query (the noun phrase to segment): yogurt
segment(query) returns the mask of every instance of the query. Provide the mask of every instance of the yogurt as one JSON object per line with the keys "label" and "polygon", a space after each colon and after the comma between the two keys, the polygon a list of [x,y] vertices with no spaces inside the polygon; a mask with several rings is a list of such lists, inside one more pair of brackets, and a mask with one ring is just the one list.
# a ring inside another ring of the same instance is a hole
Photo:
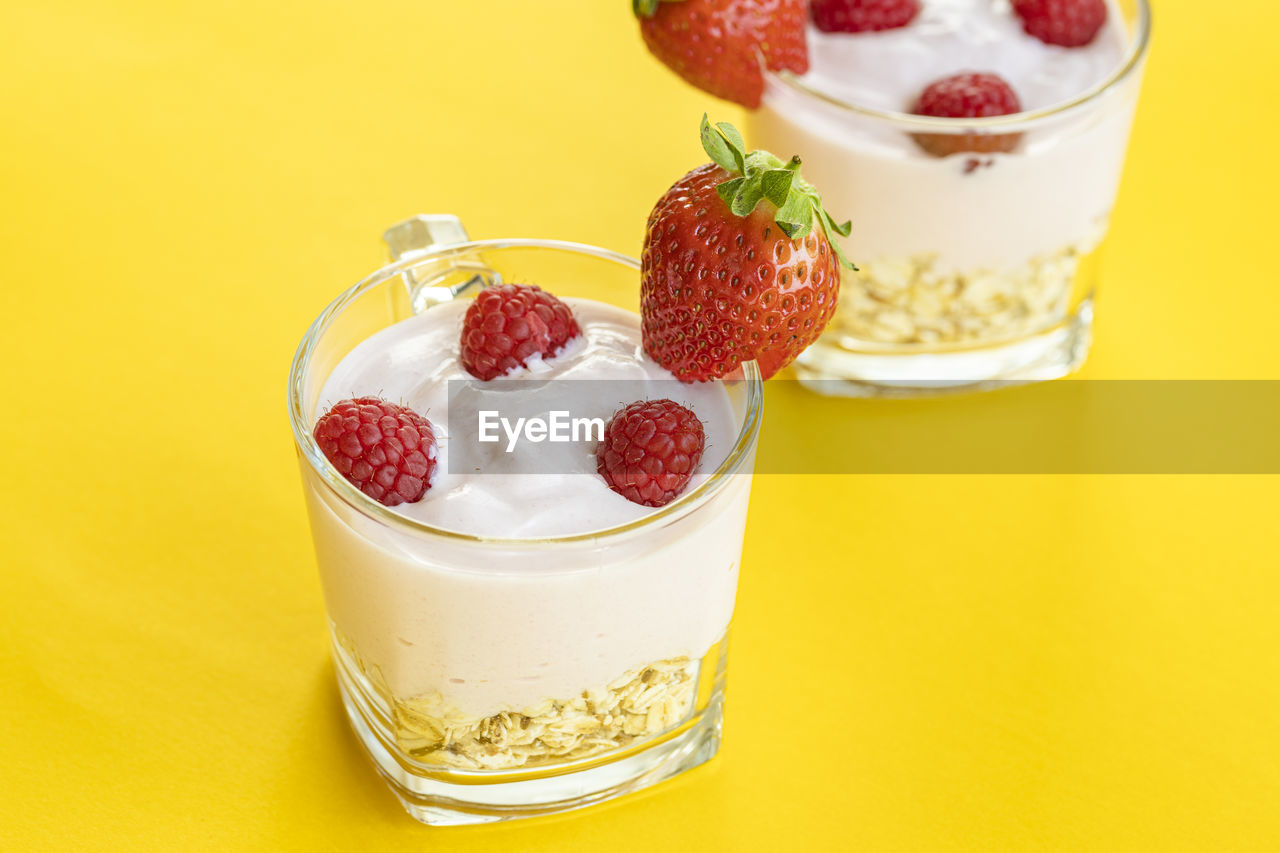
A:
{"label": "yogurt", "polygon": [[[903,129],[890,122],[831,105],[776,78],[771,78],[762,108],[752,117],[752,143],[784,157],[796,152],[803,158],[805,173],[821,189],[829,211],[854,223],[846,252],[859,265],[927,253],[935,256],[935,271],[1002,269],[1096,236],[1113,203],[1124,158],[1132,110],[1131,98],[1044,123],[1026,132],[1018,149],[1008,154],[929,156]],[[802,80],[806,86],[840,102],[889,112],[910,113],[918,94],[932,81],[964,71],[994,71],[1010,83],[1028,112],[1064,103],[1102,83],[1120,68],[1129,42],[1122,16],[1112,7],[1106,25],[1091,44],[1077,49],[1049,46],[1026,34],[1004,0],[929,0],[910,26],[881,32],[850,34],[810,32],[811,70]]]}
{"label": "yogurt", "polygon": [[[437,470],[429,490],[419,502],[395,506],[394,511],[422,523],[470,535],[503,538],[531,538],[580,534],[628,523],[653,512],[615,493],[596,472],[595,450],[576,444],[520,443],[509,453],[501,440],[467,471]],[[551,359],[534,358],[529,365],[490,382],[493,389],[510,388],[513,394],[525,393],[528,380],[588,381],[587,393],[614,382],[637,399],[674,398],[698,415],[706,431],[707,452],[685,493],[699,486],[720,464],[738,436],[732,409],[722,383],[682,384],[643,352],[634,314],[602,303],[566,298],[583,331]],[[388,328],[357,346],[333,371],[319,396],[316,419],[339,400],[374,394],[425,414],[432,422],[443,460],[450,459],[449,382],[474,381],[460,363],[458,338],[467,302],[457,301],[444,304]],[[573,398],[575,416],[607,419],[628,400]],[[454,418],[474,427],[475,419]],[[562,401],[570,396],[558,393],[553,399]]]}
{"label": "yogurt", "polygon": [[[994,72],[1012,84],[1026,112],[1055,106],[1105,81],[1120,65],[1129,41],[1120,15],[1112,8],[1106,25],[1089,45],[1073,49],[1048,45],[1026,34],[1006,0],[926,0],[917,18],[907,27],[859,34],[825,33],[811,27],[808,35],[812,68],[804,80],[811,87],[844,102],[885,111],[909,113],[920,92],[935,80],[966,70]],[[910,147],[909,140],[894,138],[903,147]]]}
{"label": "yogurt", "polygon": [[[583,333],[560,352],[492,383],[522,380],[630,380],[656,397],[671,397],[695,410],[706,428],[707,449],[694,480],[658,521],[597,537],[593,532],[642,520],[658,511],[632,503],[612,491],[595,472],[594,454],[571,447],[562,470],[552,474],[523,474],[548,444],[522,445],[509,454],[497,445],[483,472],[438,470],[423,500],[391,511],[442,530],[437,534],[415,533],[381,522],[341,500],[313,477],[307,494],[327,607],[336,636],[393,707],[392,717],[435,714],[441,719],[480,721],[507,712],[569,702],[660,661],[688,660],[692,669],[723,637],[732,615],[751,476],[731,476],[703,501],[695,493],[735,445],[742,423],[722,382],[682,386],[642,352],[638,316],[600,303],[566,298]],[[446,303],[387,328],[355,347],[332,371],[317,401],[316,418],[340,399],[371,393],[409,406],[431,419],[445,460],[449,459],[448,382],[469,377],[459,363],[458,338],[466,302]],[[627,400],[599,399],[596,410],[606,419]],[[493,544],[465,537],[496,537],[507,541]],[[573,540],[538,541],[578,534]]]}

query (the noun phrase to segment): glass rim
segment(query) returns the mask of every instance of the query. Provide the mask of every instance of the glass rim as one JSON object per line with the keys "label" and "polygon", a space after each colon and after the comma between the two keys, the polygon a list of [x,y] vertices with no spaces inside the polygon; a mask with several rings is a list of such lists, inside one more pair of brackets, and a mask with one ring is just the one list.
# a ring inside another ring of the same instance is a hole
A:
{"label": "glass rim", "polygon": [[1120,66],[1107,78],[1069,99],[1046,107],[1000,116],[966,119],[923,116],[897,111],[880,109],[852,103],[833,96],[806,84],[800,76],[788,71],[765,71],[766,78],[804,97],[819,100],[829,107],[892,124],[905,130],[938,133],[966,133],[976,130],[1000,130],[1023,129],[1073,111],[1101,98],[1125,82],[1141,65],[1149,49],[1151,30],[1151,14],[1149,0],[1137,0],[1136,28]]}
{"label": "glass rim", "polygon": [[742,379],[720,380],[746,383],[746,411],[741,428],[725,459],[705,481],[670,503],[642,517],[626,523],[580,533],[540,537],[497,537],[481,536],[435,526],[401,515],[358,490],[327,461],[311,433],[310,414],[304,411],[302,396],[303,383],[320,338],[336,317],[360,295],[426,261],[435,260],[476,251],[527,248],[569,252],[612,261],[640,272],[640,261],[622,254],[588,244],[544,239],[491,239],[452,244],[409,253],[372,273],[350,287],[329,303],[309,326],[294,355],[289,371],[287,392],[289,416],[296,447],[323,483],[352,508],[387,525],[456,542],[513,547],[558,543],[590,543],[619,536],[684,517],[720,493],[750,457],[762,421],[763,380],[755,360],[740,364]]}

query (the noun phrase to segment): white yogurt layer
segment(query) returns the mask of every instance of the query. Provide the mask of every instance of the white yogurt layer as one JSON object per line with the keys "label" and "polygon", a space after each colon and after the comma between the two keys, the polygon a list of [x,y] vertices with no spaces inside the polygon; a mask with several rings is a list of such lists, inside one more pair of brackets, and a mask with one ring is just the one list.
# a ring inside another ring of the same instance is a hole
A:
{"label": "white yogurt layer", "polygon": [[1120,65],[1128,41],[1119,13],[1110,9],[1108,24],[1089,45],[1077,48],[1052,47],[1025,33],[1006,0],[925,0],[920,14],[909,26],[885,31],[855,34],[824,33],[811,27],[809,34],[811,70],[804,78],[807,84],[842,101],[887,111],[910,112],[920,92],[933,81],[964,71],[996,72],[1014,87],[1026,112],[1064,102],[1106,80]]}
{"label": "white yogurt layer", "polygon": [[[547,698],[571,698],[603,686],[630,669],[685,654],[698,659],[725,633],[732,615],[750,482],[747,474],[733,477],[712,499],[686,515],[604,539],[505,546],[409,533],[371,520],[309,477],[307,495],[328,611],[336,630],[348,638],[367,665],[376,668],[396,697],[411,698],[438,691],[459,713],[481,716],[529,707]],[[555,444],[521,444],[510,456],[497,444],[485,469],[504,473],[438,472],[423,501],[394,508],[399,514],[439,527],[481,536],[523,538],[583,533],[633,521],[655,512],[615,494],[595,472],[594,453],[574,449],[561,474],[515,474],[532,463],[528,454],[554,452]],[[428,416],[447,454],[447,380],[469,378],[458,361],[458,338],[466,302],[444,304],[388,328],[357,346],[331,374],[318,400],[317,417],[342,398],[372,394],[403,403]],[[707,428],[707,449],[690,491],[716,469],[736,440],[738,427],[728,394],[722,383],[677,386],[669,373],[646,357],[641,348],[638,316],[604,304],[568,299],[584,335],[559,354],[494,383],[523,378],[634,380],[693,408]],[[595,401],[605,419],[629,399]]]}
{"label": "white yogurt layer", "polygon": [[[771,78],[763,107],[751,117],[751,143],[783,157],[800,154],[805,175],[820,191],[832,215],[854,222],[847,252],[855,262],[894,260],[926,254],[936,255],[938,271],[1000,270],[1095,239],[1113,206],[1138,87],[1136,74],[1124,85],[1078,110],[1070,110],[1029,130],[1016,150],[1008,154],[957,154],[939,159],[926,154],[906,132],[889,122],[832,105]],[[996,72],[1011,84],[1027,112],[1067,102],[1110,78],[1122,65],[1130,40],[1121,12],[1110,4],[1107,24],[1090,45],[1074,49],[1047,45],[1024,32],[1006,0],[925,0],[921,15],[906,28],[874,33],[832,34],[810,31],[811,67],[804,84],[844,103],[908,114],[922,90],[932,81],[961,72]]]}
{"label": "white yogurt layer", "polygon": [[[505,434],[500,442],[482,445],[489,452],[480,471],[446,471],[441,464],[425,497],[417,503],[397,505],[396,512],[433,526],[479,536],[518,538],[570,535],[608,528],[638,519],[654,510],[631,502],[610,489],[596,471],[595,449],[578,444],[521,442],[508,454]],[[597,380],[627,382],[618,389],[634,393],[633,399],[591,399],[584,394],[614,389],[593,384],[583,385],[583,395],[564,391],[553,396],[558,409],[572,396],[574,417],[609,419],[622,405],[642,399],[671,398],[693,410],[704,424],[707,448],[697,473],[685,491],[695,488],[722,463],[738,434],[728,396],[720,383],[682,384],[643,352],[635,314],[590,300],[566,299],[583,332],[549,360],[536,359],[526,368],[492,381],[492,388],[507,382],[513,393],[526,394],[529,386],[512,380]],[[340,400],[372,394],[405,405],[430,418],[444,459],[448,459],[449,381],[473,380],[459,361],[459,334],[468,301],[446,303],[386,329],[360,344],[334,369],[319,398],[316,419]],[[560,473],[521,473],[553,469]],[[471,414],[461,420],[474,425]],[[550,405],[540,415],[549,417]]]}

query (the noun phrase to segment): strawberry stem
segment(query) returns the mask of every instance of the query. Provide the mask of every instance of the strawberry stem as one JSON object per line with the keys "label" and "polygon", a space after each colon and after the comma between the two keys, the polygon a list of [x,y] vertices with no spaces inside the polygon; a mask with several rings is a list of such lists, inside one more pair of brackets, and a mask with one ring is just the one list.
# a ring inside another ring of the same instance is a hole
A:
{"label": "strawberry stem", "polygon": [[661,2],[683,2],[683,0],[632,0],[633,12],[637,18],[643,17],[650,18],[655,15]]}
{"label": "strawberry stem", "polygon": [[[717,186],[717,192],[733,214],[742,217],[749,215],[763,199],[776,207],[774,220],[791,240],[801,239],[809,234],[816,220],[842,265],[853,270],[858,269],[845,255],[836,237],[848,237],[852,222],[837,223],[825,209],[818,191],[800,175],[801,158],[796,154],[786,163],[767,151],[758,150],[747,153],[742,136],[733,125],[723,122],[712,125],[705,113],[700,126],[701,144],[711,160],[735,176]],[[646,0],[635,0],[637,7]]]}

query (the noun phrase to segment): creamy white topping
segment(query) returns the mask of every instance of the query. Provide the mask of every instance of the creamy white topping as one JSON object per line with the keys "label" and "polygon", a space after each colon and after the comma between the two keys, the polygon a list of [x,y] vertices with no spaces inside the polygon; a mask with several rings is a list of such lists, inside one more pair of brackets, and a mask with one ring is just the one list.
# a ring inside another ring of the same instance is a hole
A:
{"label": "creamy white topping", "polygon": [[[397,506],[394,511],[434,526],[475,535],[516,538],[577,534],[624,524],[654,511],[614,493],[597,473],[593,445],[519,442],[510,453],[504,440],[485,446],[479,470],[452,471],[442,463],[422,501]],[[527,367],[490,382],[492,389],[506,386],[529,401],[529,386],[519,380],[606,380],[623,382],[616,389],[634,394],[634,400],[592,397],[616,387],[589,382],[544,397],[562,411],[565,400],[571,400],[573,417],[609,419],[621,406],[639,399],[671,398],[693,410],[703,422],[708,448],[687,493],[718,467],[736,439],[737,431],[727,394],[720,383],[681,384],[643,352],[635,314],[590,300],[567,299],[583,332],[550,359],[534,359]],[[341,399],[372,394],[408,406],[431,420],[444,461],[449,459],[449,381],[472,379],[459,360],[459,335],[467,301],[444,304],[387,328],[358,345],[334,370],[320,395],[316,418]],[[554,406],[534,400],[534,408],[547,417]],[[478,428],[472,412],[454,420]]]}
{"label": "creamy white topping", "polygon": [[845,102],[889,111],[910,112],[920,92],[935,80],[965,71],[997,72],[1018,93],[1024,112],[1058,104],[1102,82],[1119,67],[1128,41],[1119,13],[1110,8],[1108,22],[1088,46],[1070,48],[1048,45],[1025,33],[1007,0],[925,0],[920,15],[907,27],[878,32],[851,34],[829,34],[809,28],[811,69],[804,79],[808,85]]}
{"label": "creamy white topping", "polygon": [[[853,220],[845,251],[856,262],[902,262],[929,257],[940,273],[1006,270],[1084,243],[1104,230],[1119,181],[1139,80],[1138,75],[1078,109],[1061,113],[1025,133],[1013,153],[931,157],[902,128],[889,121],[828,104],[776,79],[770,79],[763,107],[751,115],[748,130],[751,144],[782,156],[801,155],[805,177],[821,191],[826,207],[839,219]],[[1025,33],[1005,0],[926,0],[921,15],[908,27],[876,33],[842,34],[811,33],[811,67],[804,84],[844,102],[901,113],[910,111],[923,88],[937,79],[966,71],[993,71],[1004,77],[1017,92],[1025,111],[1067,101],[1105,80],[1119,68],[1130,41],[1123,15],[1111,2],[1107,24],[1090,45],[1078,48],[1052,47]]]}

